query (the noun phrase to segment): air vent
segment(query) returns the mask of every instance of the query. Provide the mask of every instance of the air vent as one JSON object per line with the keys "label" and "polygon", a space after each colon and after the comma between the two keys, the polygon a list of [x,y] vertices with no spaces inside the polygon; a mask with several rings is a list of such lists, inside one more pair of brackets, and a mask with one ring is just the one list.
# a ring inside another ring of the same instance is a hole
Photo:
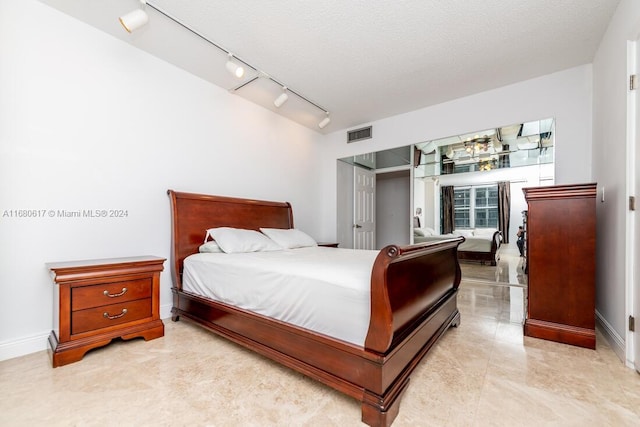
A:
{"label": "air vent", "polygon": [[347,143],[350,143],[366,139],[368,139],[372,138],[372,128],[371,126],[363,128],[350,131],[348,131],[348,138]]}

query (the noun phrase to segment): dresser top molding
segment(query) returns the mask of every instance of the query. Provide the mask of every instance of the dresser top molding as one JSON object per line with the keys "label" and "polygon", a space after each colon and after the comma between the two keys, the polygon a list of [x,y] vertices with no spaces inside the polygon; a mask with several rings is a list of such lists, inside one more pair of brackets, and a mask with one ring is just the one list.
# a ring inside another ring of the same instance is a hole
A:
{"label": "dresser top molding", "polygon": [[151,271],[162,271],[165,258],[153,256],[136,256],[134,257],[110,258],[101,259],[57,262],[47,263],[46,266],[50,271],[55,282],[59,284],[96,277],[104,277],[107,269],[110,276],[115,276],[140,273]]}
{"label": "dresser top molding", "polygon": [[522,189],[525,195],[526,200],[562,198],[592,198],[596,197],[596,193],[597,183],[589,183],[587,184],[559,185],[544,187],[526,187]]}

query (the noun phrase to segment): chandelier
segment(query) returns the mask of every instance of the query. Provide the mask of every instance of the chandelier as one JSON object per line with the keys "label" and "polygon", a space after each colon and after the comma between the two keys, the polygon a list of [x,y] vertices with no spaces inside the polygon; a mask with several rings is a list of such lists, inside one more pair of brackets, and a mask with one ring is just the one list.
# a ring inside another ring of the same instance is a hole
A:
{"label": "chandelier", "polygon": [[486,171],[493,170],[498,168],[498,160],[503,148],[502,143],[496,139],[496,135],[482,134],[471,135],[464,139],[460,138],[459,142],[453,143],[447,146],[443,152],[443,164],[451,164],[455,166],[463,167],[467,165],[476,171]]}
{"label": "chandelier", "polygon": [[465,150],[469,155],[473,157],[477,156],[481,153],[486,153],[490,151],[490,148],[493,148],[492,138],[486,135],[482,136],[477,135],[473,138],[468,138],[464,143]]}
{"label": "chandelier", "polygon": [[496,164],[494,160],[489,160],[485,161],[480,161],[478,164],[478,170],[481,171],[487,171],[492,170],[496,168]]}

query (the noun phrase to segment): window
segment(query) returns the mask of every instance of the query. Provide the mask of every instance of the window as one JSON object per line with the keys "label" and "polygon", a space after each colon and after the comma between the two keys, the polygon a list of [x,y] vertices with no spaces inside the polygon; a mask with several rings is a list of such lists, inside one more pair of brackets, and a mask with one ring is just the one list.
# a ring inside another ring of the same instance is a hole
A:
{"label": "window", "polygon": [[454,189],[454,193],[455,229],[474,228],[498,228],[498,188],[496,184],[492,186],[474,187],[460,187]]}
{"label": "window", "polygon": [[461,165],[455,164],[454,165],[452,173],[458,173],[473,172],[474,170],[471,164],[465,164]]}
{"label": "window", "polygon": [[497,186],[493,186],[489,187],[485,187],[475,188],[474,227],[477,228],[498,228],[498,190]]}

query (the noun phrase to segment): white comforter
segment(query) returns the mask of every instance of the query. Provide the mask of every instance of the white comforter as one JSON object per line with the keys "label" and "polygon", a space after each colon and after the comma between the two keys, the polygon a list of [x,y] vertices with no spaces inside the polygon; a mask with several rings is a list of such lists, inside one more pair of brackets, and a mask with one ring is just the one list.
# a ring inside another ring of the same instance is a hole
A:
{"label": "white comforter", "polygon": [[[493,241],[493,235],[483,235],[481,236],[465,236],[465,241],[458,246],[458,251],[477,252],[485,252],[490,253]],[[417,243],[437,241],[459,237],[459,235],[451,234],[443,234],[445,235],[423,236],[414,236],[414,242]]]}
{"label": "white comforter", "polygon": [[189,256],[184,260],[183,290],[267,316],[363,347],[370,320],[370,284],[372,267],[378,252],[324,247],[310,247],[290,250],[233,254],[217,253],[200,253]]}

